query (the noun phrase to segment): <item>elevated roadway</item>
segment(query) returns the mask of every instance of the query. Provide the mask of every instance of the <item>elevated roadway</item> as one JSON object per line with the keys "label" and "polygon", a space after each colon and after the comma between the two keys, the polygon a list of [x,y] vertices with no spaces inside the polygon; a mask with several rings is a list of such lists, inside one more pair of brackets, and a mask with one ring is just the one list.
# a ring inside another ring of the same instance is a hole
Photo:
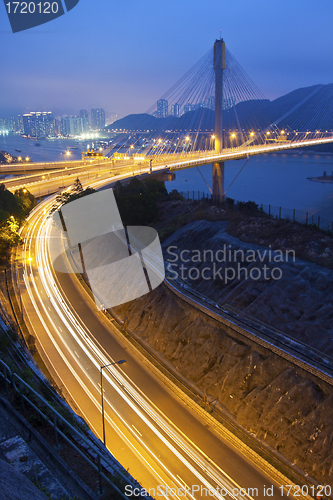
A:
{"label": "elevated roadway", "polygon": [[[89,162],[71,162],[61,163],[62,167],[58,169],[43,170],[44,164],[33,164],[41,167],[40,172],[4,180],[6,187],[12,191],[21,187],[27,187],[31,193],[38,197],[60,191],[71,185],[78,175],[82,183],[93,182],[98,178],[103,179],[120,176],[126,174],[127,178],[134,175],[139,176],[151,173],[160,174],[164,172],[180,170],[223,161],[244,159],[256,155],[273,153],[321,144],[328,144],[333,142],[333,137],[306,140],[305,141],[277,143],[228,149],[220,153],[201,151],[184,155],[163,155],[151,157],[146,157],[146,161],[139,163],[135,163],[131,160],[96,160]],[[150,160],[152,160],[152,168],[150,168]]]}
{"label": "elevated roadway", "polygon": [[[297,141],[286,141],[257,145],[246,145],[235,148],[223,149],[221,153],[217,153],[212,150],[204,151],[197,151],[188,153],[176,154],[146,155],[146,162],[152,161],[159,165],[163,164],[171,168],[179,169],[226,161],[231,160],[236,160],[260,154],[264,154],[290,150],[300,148],[333,143],[333,136],[331,137],[314,138],[306,140],[304,139]],[[111,158],[103,160],[78,160],[63,162],[25,163],[0,165],[0,175],[8,174],[19,175],[26,175],[30,173],[46,172],[54,170],[64,170],[77,168],[82,171],[92,169],[94,165],[99,165],[103,164],[111,168],[117,168],[119,161]],[[136,163],[131,159],[120,162],[123,164],[129,165]]]}

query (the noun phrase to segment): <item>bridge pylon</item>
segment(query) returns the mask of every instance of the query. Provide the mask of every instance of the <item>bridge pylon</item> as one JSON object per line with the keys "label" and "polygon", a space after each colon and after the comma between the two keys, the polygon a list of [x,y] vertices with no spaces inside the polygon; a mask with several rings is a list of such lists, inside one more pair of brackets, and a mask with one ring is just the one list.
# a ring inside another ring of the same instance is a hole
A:
{"label": "bridge pylon", "polygon": [[[225,44],[222,38],[221,40],[216,40],[214,46],[214,60],[215,82],[215,150],[217,153],[221,153],[223,148],[223,71],[225,68]],[[213,202],[219,202],[224,201],[224,162],[213,163],[212,182],[212,186]]]}

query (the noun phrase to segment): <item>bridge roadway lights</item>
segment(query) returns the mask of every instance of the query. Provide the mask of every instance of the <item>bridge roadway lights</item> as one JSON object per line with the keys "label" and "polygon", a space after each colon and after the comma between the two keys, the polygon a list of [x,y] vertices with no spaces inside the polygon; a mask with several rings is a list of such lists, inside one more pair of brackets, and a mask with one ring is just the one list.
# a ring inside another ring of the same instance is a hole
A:
{"label": "bridge roadway lights", "polygon": [[225,200],[224,191],[224,162],[221,162],[217,163],[213,163],[212,170],[213,168],[212,183],[212,188],[213,186],[212,193],[213,203],[220,203],[224,201]]}

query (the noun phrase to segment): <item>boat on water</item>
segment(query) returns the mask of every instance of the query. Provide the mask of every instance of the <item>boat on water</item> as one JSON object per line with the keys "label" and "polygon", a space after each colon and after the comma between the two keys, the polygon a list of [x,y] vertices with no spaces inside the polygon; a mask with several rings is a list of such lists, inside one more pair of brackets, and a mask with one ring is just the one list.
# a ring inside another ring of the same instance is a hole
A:
{"label": "boat on water", "polygon": [[20,152],[21,154],[21,150],[15,149],[16,152]]}

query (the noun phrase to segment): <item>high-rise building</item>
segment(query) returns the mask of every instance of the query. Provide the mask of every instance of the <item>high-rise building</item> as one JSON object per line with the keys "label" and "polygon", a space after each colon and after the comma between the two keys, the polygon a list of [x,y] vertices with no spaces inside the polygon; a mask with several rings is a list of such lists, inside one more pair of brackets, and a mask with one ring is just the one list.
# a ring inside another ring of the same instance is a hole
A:
{"label": "high-rise building", "polygon": [[92,108],[91,111],[91,128],[94,130],[100,130],[105,128],[105,113],[104,109],[100,108]]}
{"label": "high-rise building", "polygon": [[29,137],[42,138],[51,137],[55,135],[54,126],[55,128],[55,120],[51,112],[31,112],[31,113],[23,115],[23,124],[24,134]]}
{"label": "high-rise building", "polygon": [[85,109],[81,109],[80,112],[80,118],[82,119],[82,123],[83,133],[87,133],[89,130],[89,124],[88,111]]}
{"label": "high-rise building", "polygon": [[23,122],[23,116],[21,115],[17,115],[14,119],[14,132],[21,133],[25,132],[24,131]]}
{"label": "high-rise building", "polygon": [[168,101],[164,99],[161,99],[157,101],[157,114],[158,118],[166,118],[168,115]]}
{"label": "high-rise building", "polygon": [[235,106],[235,98],[233,97],[229,97],[227,98],[223,98],[222,102],[222,106],[223,110],[227,110],[233,108],[231,107]]}
{"label": "high-rise building", "polygon": [[61,120],[61,135],[65,137],[71,135],[71,118],[69,117],[63,117]]}
{"label": "high-rise building", "polygon": [[83,119],[80,117],[72,116],[70,117],[66,116],[68,117],[63,117],[61,121],[61,134],[64,136],[77,136],[82,135],[83,131],[84,133],[83,126]]}
{"label": "high-rise building", "polygon": [[184,113],[186,113],[193,110],[194,109],[194,105],[190,104],[192,103],[187,103],[189,104],[184,105]]}
{"label": "high-rise building", "polygon": [[4,122],[5,128],[7,132],[11,133],[15,131],[15,118],[13,117],[9,117],[4,120]]}
{"label": "high-rise building", "polygon": [[206,102],[204,101],[200,101],[202,102],[198,102],[197,105],[196,103],[194,109],[197,109],[206,108]]}
{"label": "high-rise building", "polygon": [[71,135],[77,136],[82,135],[84,131],[83,128],[83,119],[80,117],[73,116],[72,119],[72,131]]}
{"label": "high-rise building", "polygon": [[215,96],[210,96],[207,101],[207,108],[212,109],[210,110],[215,110]]}
{"label": "high-rise building", "polygon": [[171,115],[173,116],[180,117],[181,115],[181,106],[177,103],[176,103],[171,106]]}

